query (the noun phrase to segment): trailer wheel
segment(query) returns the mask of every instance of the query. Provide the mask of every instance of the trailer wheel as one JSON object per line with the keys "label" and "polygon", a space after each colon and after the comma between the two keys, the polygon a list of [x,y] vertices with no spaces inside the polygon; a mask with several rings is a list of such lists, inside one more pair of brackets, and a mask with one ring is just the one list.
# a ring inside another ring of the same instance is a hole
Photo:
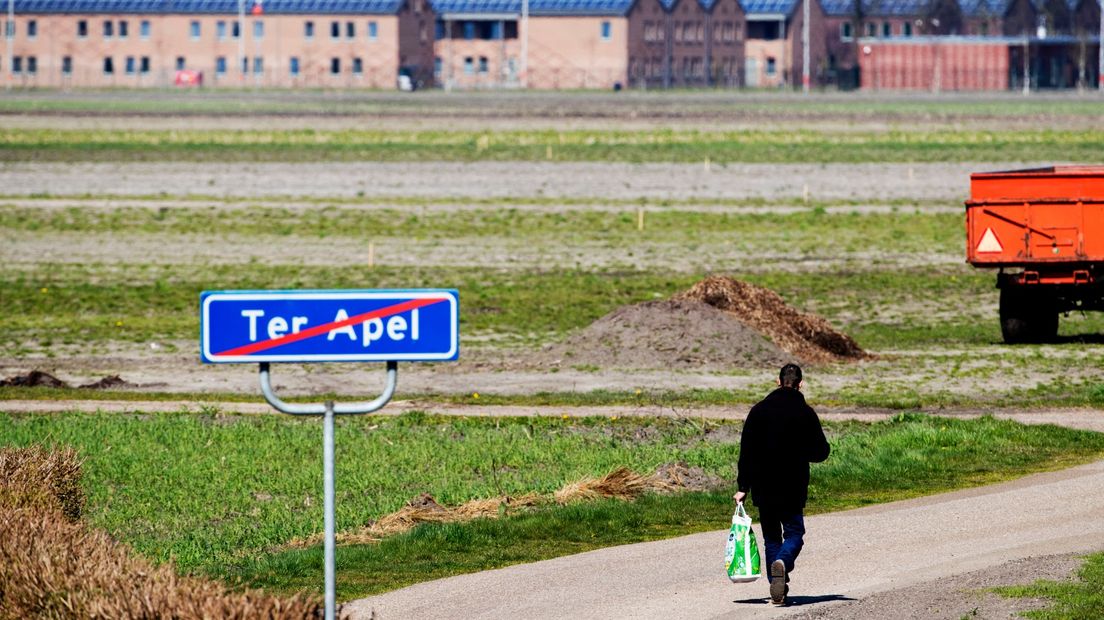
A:
{"label": "trailer wheel", "polygon": [[1005,342],[1009,344],[1041,343],[1052,341],[1056,338],[1058,327],[1058,313],[1052,302],[1040,291],[1033,291],[1034,294],[1028,294],[1011,287],[1001,288],[1000,305],[1000,318],[1002,335]]}

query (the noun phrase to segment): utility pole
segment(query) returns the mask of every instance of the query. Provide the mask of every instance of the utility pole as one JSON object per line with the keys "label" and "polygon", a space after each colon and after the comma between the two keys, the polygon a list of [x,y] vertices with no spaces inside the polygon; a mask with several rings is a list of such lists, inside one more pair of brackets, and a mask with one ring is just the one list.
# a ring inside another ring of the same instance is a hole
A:
{"label": "utility pole", "polygon": [[1100,18],[1098,44],[1098,89],[1104,93],[1104,0],[1099,0],[1100,12]]}
{"label": "utility pole", "polygon": [[13,50],[15,30],[14,15],[14,0],[8,0],[8,10],[4,33],[6,40],[6,46],[8,74],[8,78],[6,82],[6,89],[10,89],[15,78],[14,77],[13,69],[14,65]]}
{"label": "utility pole", "polygon": [[807,95],[810,90],[810,51],[809,47],[810,15],[810,0],[803,0],[802,49],[803,47],[802,58],[803,63],[802,70],[802,87],[803,93]]}
{"label": "utility pole", "polygon": [[245,0],[238,0],[238,68],[240,76],[240,83],[244,86],[246,78],[245,55],[245,45],[244,40],[245,36],[244,17],[244,4]]}
{"label": "utility pole", "polygon": [[1022,93],[1026,96],[1030,94],[1030,69],[1029,44],[1028,33],[1025,31],[1023,46],[1023,88]]}
{"label": "utility pole", "polygon": [[521,83],[522,87],[527,89],[529,85],[529,77],[528,73],[529,63],[529,0],[522,0],[522,10],[521,19],[523,28],[521,46],[522,46],[521,55],[521,74],[522,78]]}

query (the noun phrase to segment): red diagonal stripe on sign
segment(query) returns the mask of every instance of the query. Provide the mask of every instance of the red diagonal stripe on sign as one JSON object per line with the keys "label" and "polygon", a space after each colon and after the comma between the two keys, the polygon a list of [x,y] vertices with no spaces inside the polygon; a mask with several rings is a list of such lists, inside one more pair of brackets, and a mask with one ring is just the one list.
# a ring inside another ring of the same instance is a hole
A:
{"label": "red diagonal stripe on sign", "polygon": [[411,300],[353,316],[343,320],[331,322],[317,326],[295,333],[288,334],[272,339],[259,341],[217,353],[212,357],[247,355],[309,338],[337,329],[377,318],[383,318],[436,303],[449,300],[446,298],[426,298]]}

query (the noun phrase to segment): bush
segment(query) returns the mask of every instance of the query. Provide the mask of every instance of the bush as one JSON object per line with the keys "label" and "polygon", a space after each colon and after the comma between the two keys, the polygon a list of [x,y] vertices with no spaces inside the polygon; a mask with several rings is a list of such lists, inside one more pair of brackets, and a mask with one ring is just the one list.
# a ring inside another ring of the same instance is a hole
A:
{"label": "bush", "polygon": [[84,498],[79,485],[80,463],[72,449],[48,450],[36,446],[22,449],[0,448],[0,619],[34,618],[313,618],[322,616],[320,601],[305,597],[277,598],[258,591],[233,592],[215,581],[176,575],[169,564],[155,567],[109,537],[105,532],[88,527],[79,520]]}

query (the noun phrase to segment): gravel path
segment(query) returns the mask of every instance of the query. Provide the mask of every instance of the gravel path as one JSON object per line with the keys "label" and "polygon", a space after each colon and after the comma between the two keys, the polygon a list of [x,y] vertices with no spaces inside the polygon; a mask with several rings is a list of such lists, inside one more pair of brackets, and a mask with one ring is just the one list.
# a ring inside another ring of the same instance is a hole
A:
{"label": "gravel path", "polygon": [[[818,612],[824,617],[852,617],[842,605],[887,593],[897,610],[920,609],[934,597],[922,585],[931,583],[969,587],[980,570],[1030,558],[1104,549],[1104,496],[1098,492],[1104,482],[1104,461],[1055,472],[1037,474],[1007,483],[807,518],[807,543],[791,582],[792,607],[773,608],[765,603],[766,582],[732,585],[724,579],[721,563],[726,531],[716,531],[667,540],[616,547],[534,563],[432,581],[348,604],[352,617],[385,620],[396,618],[731,618],[777,618]],[[1029,568],[1026,574],[1044,576],[1048,572]],[[888,609],[878,617],[895,617]],[[948,617],[941,610],[933,617]]]}

